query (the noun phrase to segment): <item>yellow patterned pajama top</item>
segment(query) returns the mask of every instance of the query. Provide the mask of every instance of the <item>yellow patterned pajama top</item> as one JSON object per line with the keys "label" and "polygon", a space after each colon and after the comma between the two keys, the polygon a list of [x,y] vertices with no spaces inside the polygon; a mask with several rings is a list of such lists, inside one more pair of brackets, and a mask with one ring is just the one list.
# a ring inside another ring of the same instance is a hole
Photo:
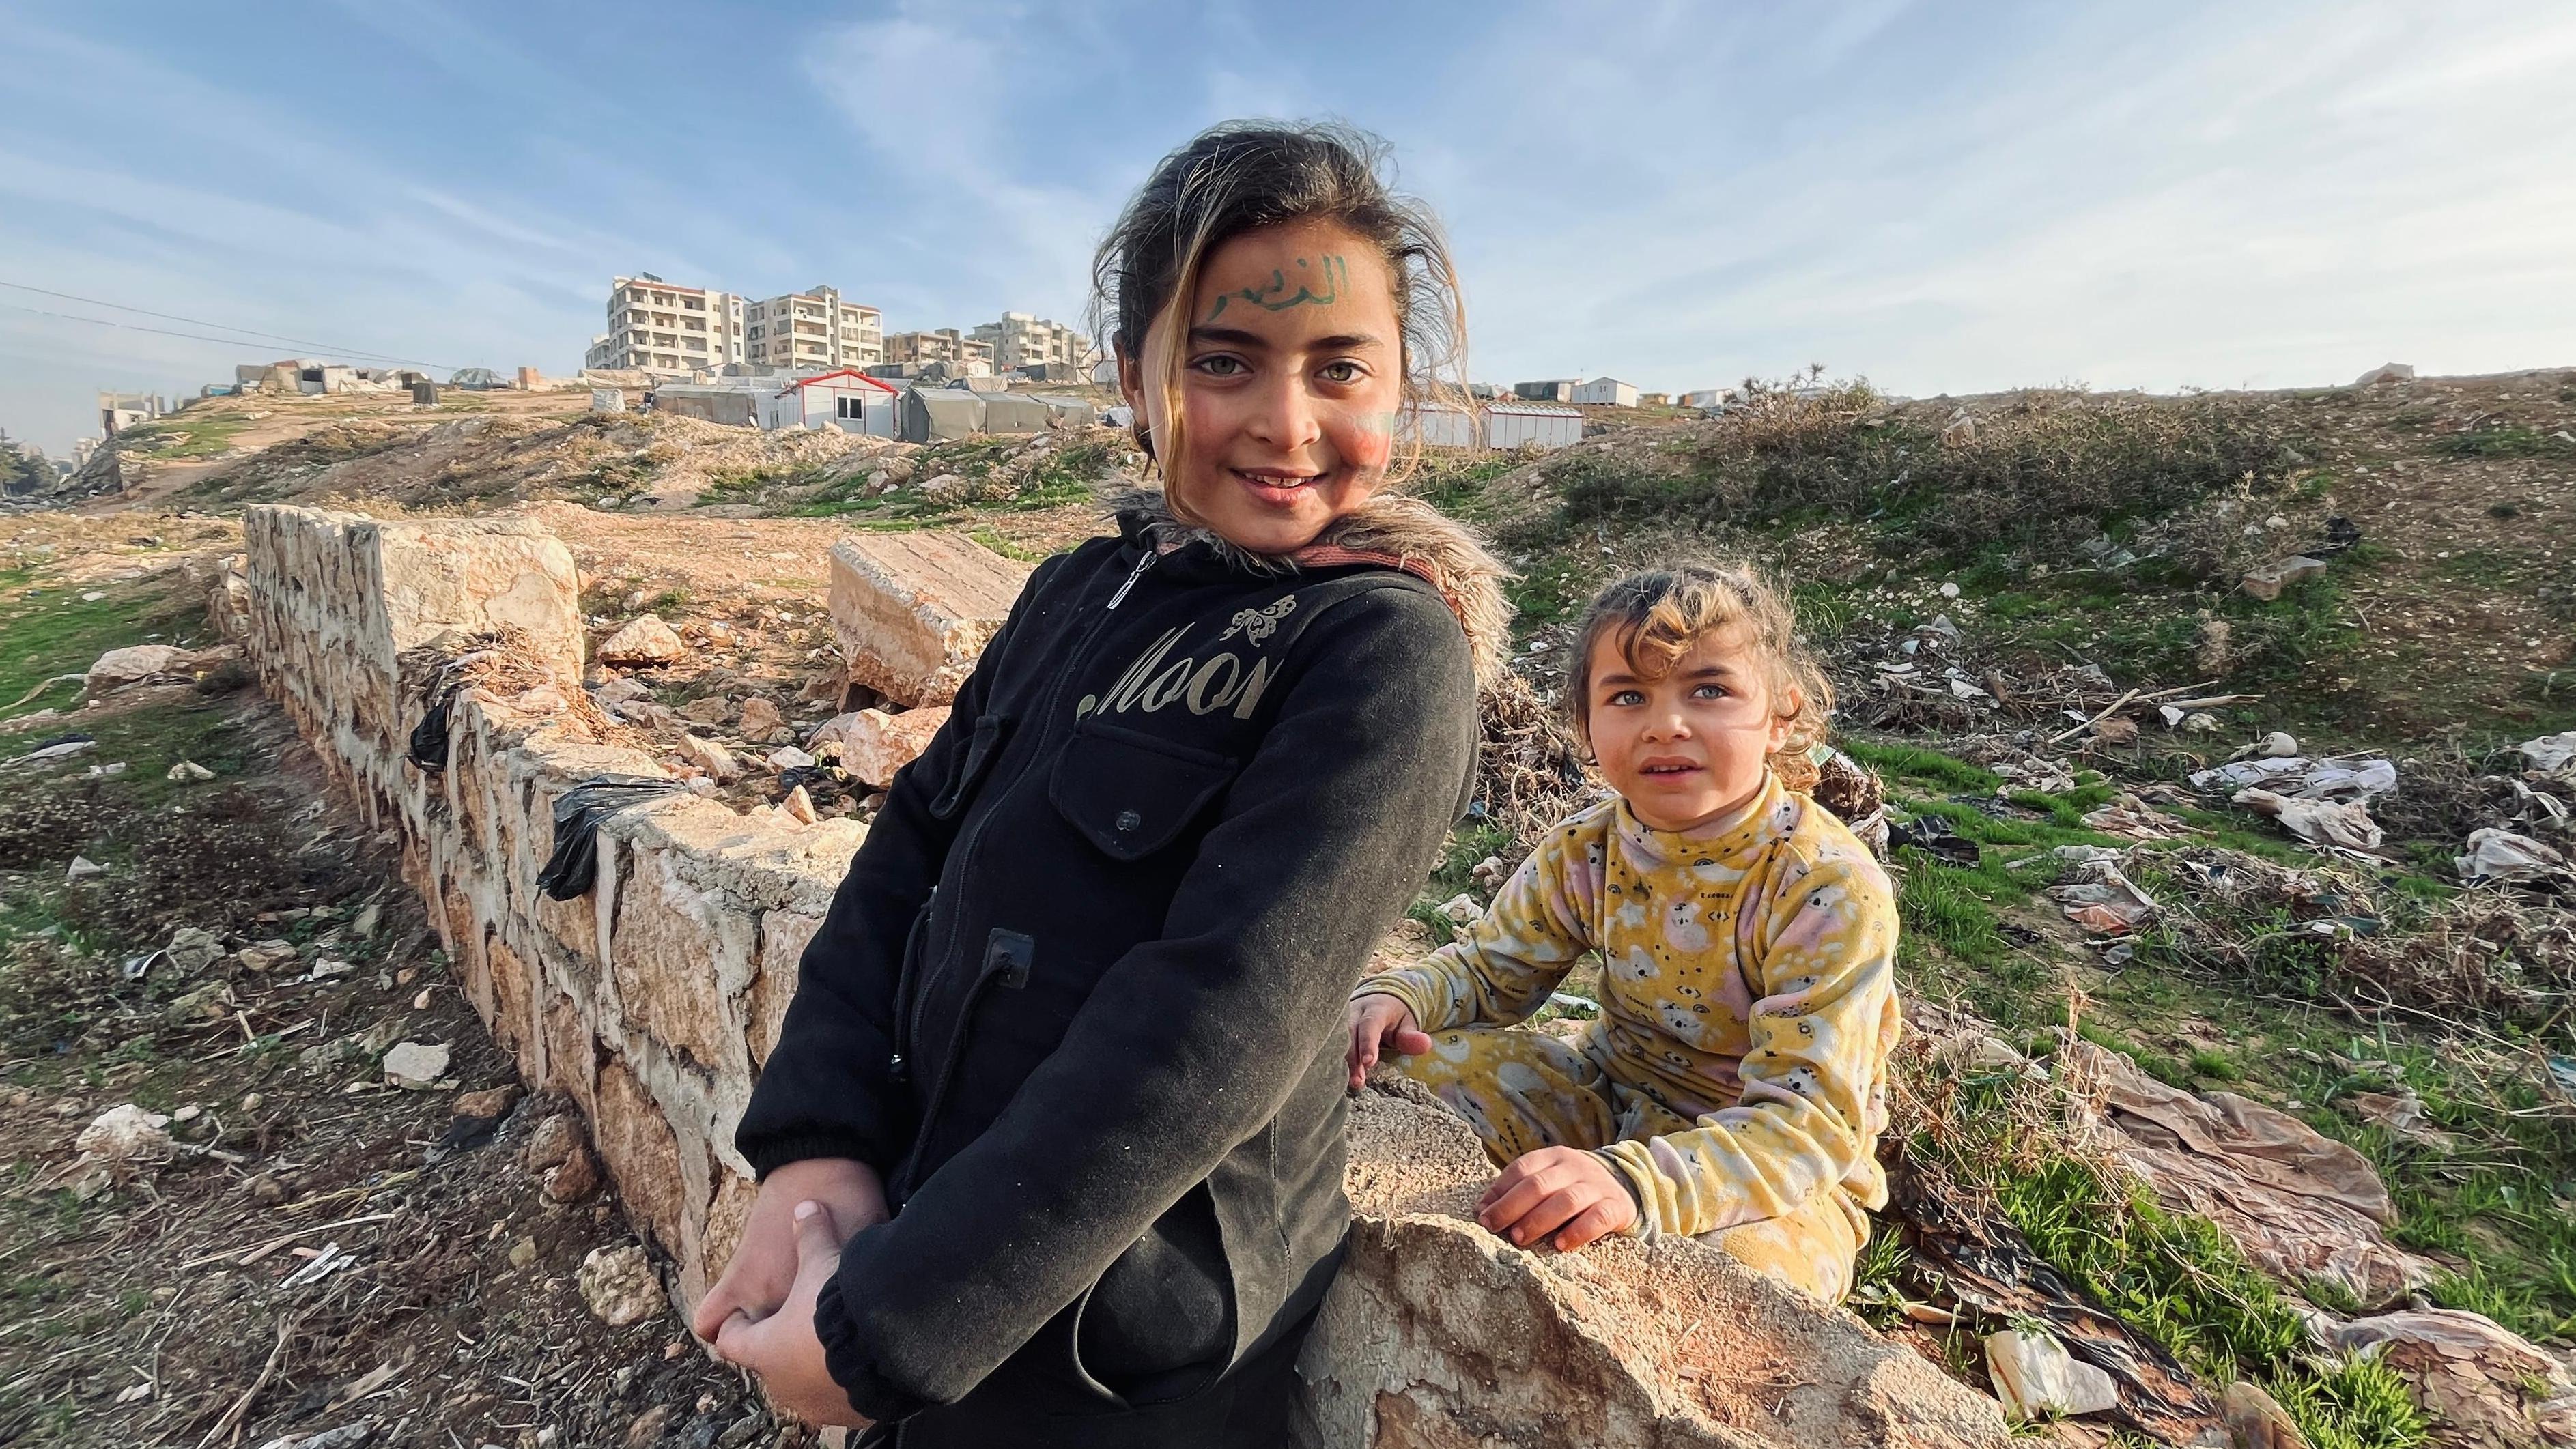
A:
{"label": "yellow patterned pajama top", "polygon": [[[1597,1149],[1633,1188],[1642,1212],[1634,1231],[1700,1235],[1827,1298],[1840,1298],[1868,1225],[1861,1209],[1884,1206],[1887,1188],[1873,1148],[1886,1122],[1886,1066],[1902,1025],[1892,978],[1898,919],[1888,879],[1864,846],[1832,815],[1768,777],[1761,795],[1737,819],[1685,835],[1650,829],[1616,798],[1554,827],[1462,939],[1413,964],[1364,979],[1353,993],[1397,996],[1436,1041],[1433,1052],[1397,1062],[1471,1122],[1500,1162],[1547,1144]],[[1603,958],[1602,1015],[1573,1043],[1509,1026],[1533,1014],[1587,949]]]}

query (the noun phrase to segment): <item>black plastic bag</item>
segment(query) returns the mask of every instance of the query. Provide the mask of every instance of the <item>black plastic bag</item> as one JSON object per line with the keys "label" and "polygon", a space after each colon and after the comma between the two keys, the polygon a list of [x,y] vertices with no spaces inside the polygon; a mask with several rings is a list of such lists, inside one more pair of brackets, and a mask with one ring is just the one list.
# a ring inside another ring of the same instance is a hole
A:
{"label": "black plastic bag", "polygon": [[438,694],[410,735],[407,754],[410,760],[424,771],[444,771],[448,760],[451,705],[462,686],[451,686]]}
{"label": "black plastic bag", "polygon": [[539,889],[552,900],[571,900],[588,892],[594,882],[597,864],[596,831],[602,820],[622,809],[681,790],[681,782],[672,779],[623,775],[601,775],[586,780],[566,791],[553,805],[554,849],[536,880]]}

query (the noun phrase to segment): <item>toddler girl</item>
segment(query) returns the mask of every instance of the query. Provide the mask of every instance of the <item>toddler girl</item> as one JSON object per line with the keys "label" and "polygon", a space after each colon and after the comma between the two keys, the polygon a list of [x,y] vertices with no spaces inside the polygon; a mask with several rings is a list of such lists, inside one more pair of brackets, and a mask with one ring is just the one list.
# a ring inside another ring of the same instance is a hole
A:
{"label": "toddler girl", "polygon": [[[1885,1067],[1901,1026],[1891,969],[1898,919],[1887,878],[1852,833],[1804,794],[1831,697],[1779,594],[1748,571],[1692,566],[1621,579],[1595,599],[1581,629],[1566,705],[1617,796],[1551,829],[1463,939],[1412,965],[1364,979],[1349,1006],[1351,1080],[1356,1087],[1383,1046],[1473,1126],[1503,1170],[1480,1203],[1480,1221],[1524,1247],[1546,1238],[1569,1252],[1609,1232],[1693,1234],[1829,1302],[1842,1298],[1885,1183],[1872,1149],[1885,1123]],[[1602,1016],[1569,1041],[1520,1026],[1588,949],[1603,959]]]}

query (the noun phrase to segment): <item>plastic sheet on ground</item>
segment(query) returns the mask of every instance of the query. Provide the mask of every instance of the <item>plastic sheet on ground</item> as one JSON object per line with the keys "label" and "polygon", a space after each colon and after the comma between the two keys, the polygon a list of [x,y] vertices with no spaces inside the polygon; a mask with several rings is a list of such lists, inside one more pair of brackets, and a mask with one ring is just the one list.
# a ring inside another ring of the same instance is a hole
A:
{"label": "plastic sheet on ground", "polygon": [[620,810],[682,790],[682,783],[672,779],[623,775],[601,775],[582,781],[557,798],[552,808],[554,847],[535,884],[551,899],[570,900],[585,894],[594,882],[597,863],[596,832],[601,821]]}
{"label": "plastic sheet on ground", "polygon": [[2310,844],[2355,851],[2377,850],[2383,839],[2382,830],[2359,801],[2333,801],[2287,796],[2265,788],[2247,788],[2233,794],[2230,802],[2276,819],[2287,830]]}
{"label": "plastic sheet on ground", "polygon": [[2295,1118],[2230,1093],[2214,1092],[2204,1098],[2147,1077],[2126,1058],[2080,1040],[2064,1048],[2070,1062],[2099,1074],[2107,1123],[2125,1139],[2119,1153],[2165,1205],[2216,1221],[2262,1271],[2293,1285],[2321,1276],[2341,1286],[2365,1305],[2385,1304],[2431,1276],[2432,1265],[2390,1244],[2382,1229],[2396,1218],[2390,1196],[2366,1158],[2350,1147],[2324,1137]]}
{"label": "plastic sheet on ground", "polygon": [[2201,790],[2239,789],[2257,786],[2285,798],[2358,802],[2395,790],[2399,775],[2394,763],[2384,758],[2364,756],[2327,757],[2313,760],[2300,755],[2283,758],[2261,757],[2236,761],[2189,775],[2190,784]]}
{"label": "plastic sheet on ground", "polygon": [[2467,852],[2454,858],[2455,869],[2466,884],[2477,886],[2511,882],[2536,882],[2567,879],[2571,876],[2565,853],[2530,837],[2493,827],[2475,830],[2468,839]]}
{"label": "plastic sheet on ground", "polygon": [[2134,884],[2109,860],[2095,858],[2076,865],[2078,880],[2049,888],[2049,894],[2068,919],[2102,936],[2125,936],[2153,917],[2159,907],[2152,897]]}
{"label": "plastic sheet on ground", "polygon": [[2517,749],[2531,762],[2533,767],[2544,772],[2555,772],[2576,762],[2576,729],[2523,742]]}
{"label": "plastic sheet on ground", "polygon": [[2136,795],[2123,793],[2112,803],[2084,814],[2080,820],[2084,826],[2102,833],[2134,840],[2159,840],[2180,838],[2191,832],[2183,821],[2144,803]]}
{"label": "plastic sheet on ground", "polygon": [[1997,1329],[2028,1321],[2042,1322],[2073,1358],[2109,1373],[2119,1390],[2119,1403],[2105,1418],[2163,1443],[2188,1444],[2220,1422],[2216,1404],[2172,1353],[2085,1299],[2080,1290],[2040,1257],[2017,1229],[1954,1198],[1921,1173],[1907,1173],[1894,1184],[1893,1214],[1905,1223],[1907,1243],[1921,1266],[1937,1274],[1965,1316]]}

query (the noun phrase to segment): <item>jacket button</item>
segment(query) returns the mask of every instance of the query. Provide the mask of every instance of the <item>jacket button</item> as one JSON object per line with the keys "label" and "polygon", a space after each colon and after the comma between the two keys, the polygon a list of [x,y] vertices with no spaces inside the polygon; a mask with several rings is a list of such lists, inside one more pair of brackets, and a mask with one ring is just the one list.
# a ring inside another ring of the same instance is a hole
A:
{"label": "jacket button", "polygon": [[1131,832],[1141,826],[1141,817],[1135,810],[1123,810],[1115,819],[1115,829],[1121,833]]}

